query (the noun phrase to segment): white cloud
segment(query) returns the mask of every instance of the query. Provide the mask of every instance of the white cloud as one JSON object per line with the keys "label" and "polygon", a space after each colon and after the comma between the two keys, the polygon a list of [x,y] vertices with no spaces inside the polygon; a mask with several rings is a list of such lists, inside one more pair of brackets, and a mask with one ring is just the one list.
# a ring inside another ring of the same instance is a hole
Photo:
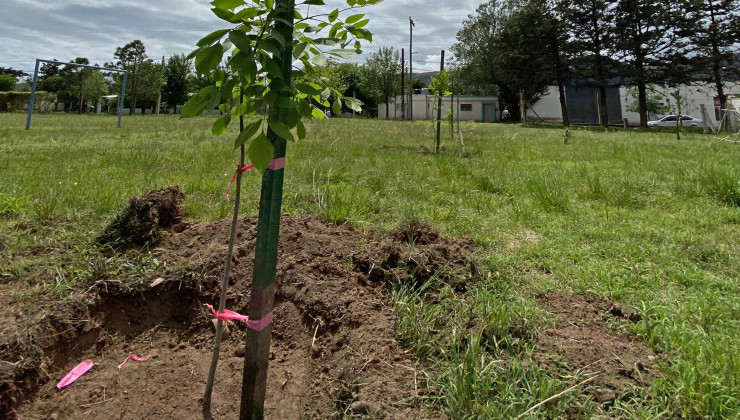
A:
{"label": "white cloud", "polygon": [[[0,0],[0,13],[4,18],[0,23],[0,30],[4,39],[0,46],[0,65],[31,71],[36,58],[55,58],[66,61],[82,56],[99,63],[112,60],[115,49],[135,39],[142,40],[150,56],[154,58],[190,51],[200,37],[213,30],[224,27],[211,11],[209,1],[203,0],[48,0]],[[391,46],[398,49],[405,48],[408,57],[409,35],[409,15],[414,19],[414,69],[437,69],[439,65],[439,50],[449,50],[464,18],[473,11],[482,0],[387,0],[382,3],[360,10],[372,20],[367,28],[374,32],[374,43],[365,47],[365,56],[383,46]],[[344,1],[328,0],[329,7],[342,7]],[[312,6],[312,14],[319,10]]]}

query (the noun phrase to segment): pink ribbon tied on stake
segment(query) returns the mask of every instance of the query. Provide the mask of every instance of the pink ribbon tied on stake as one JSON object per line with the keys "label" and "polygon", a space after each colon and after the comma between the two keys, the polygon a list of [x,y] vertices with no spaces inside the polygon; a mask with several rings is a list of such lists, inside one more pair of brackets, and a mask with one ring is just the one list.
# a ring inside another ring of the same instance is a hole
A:
{"label": "pink ribbon tied on stake", "polygon": [[[226,190],[225,197],[227,201],[230,199],[230,190],[233,184],[236,180],[238,174],[248,172],[256,168],[253,164],[246,164],[248,165],[241,166],[236,169],[232,177],[229,182]],[[285,168],[285,157],[276,159],[272,160],[268,165],[267,169],[273,170],[277,170]]]}
{"label": "pink ribbon tied on stake", "polygon": [[204,304],[204,306],[208,307],[215,318],[227,323],[228,324],[233,325],[235,320],[243,322],[251,329],[260,332],[273,322],[273,312],[268,313],[265,317],[259,320],[250,320],[249,317],[227,309],[217,312],[211,304]]}
{"label": "pink ribbon tied on stake", "polygon": [[82,362],[76,366],[68,373],[63,378],[56,386],[57,389],[61,391],[69,386],[95,366],[98,363],[94,363],[89,359]]}

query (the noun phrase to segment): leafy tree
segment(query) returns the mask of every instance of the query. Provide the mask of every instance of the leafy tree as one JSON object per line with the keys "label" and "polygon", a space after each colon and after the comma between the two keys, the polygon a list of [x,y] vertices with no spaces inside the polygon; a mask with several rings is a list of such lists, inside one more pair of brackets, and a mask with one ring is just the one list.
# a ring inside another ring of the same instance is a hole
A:
{"label": "leafy tree", "polygon": [[457,43],[451,47],[457,64],[453,72],[456,88],[466,94],[489,95],[498,93],[503,103],[516,103],[518,99],[518,92],[514,89],[509,88],[503,81],[500,75],[500,70],[495,63],[496,54],[494,44],[495,39],[503,29],[504,25],[511,15],[525,4],[525,0],[488,0],[477,8],[475,13],[468,16],[463,22],[463,26],[456,35]]}
{"label": "leafy tree", "polygon": [[691,55],[695,57],[696,62],[695,68],[700,75],[709,75],[709,80],[714,83],[722,108],[726,108],[726,97],[723,84],[724,72],[736,72],[736,67],[738,46],[737,41],[740,36],[740,17],[737,0],[690,0],[684,11],[692,24],[684,34],[690,42]]}
{"label": "leafy tree", "polygon": [[163,98],[169,107],[174,107],[180,104],[184,104],[188,98],[188,79],[192,74],[192,65],[190,60],[188,60],[184,54],[178,54],[171,57],[167,61],[164,73],[166,81],[163,92]]}
{"label": "leafy tree", "polygon": [[92,71],[85,79],[83,82],[83,86],[82,93],[85,98],[92,99],[93,102],[96,107],[101,97],[109,92],[109,84],[104,75],[99,71]]}
{"label": "leafy tree", "polygon": [[436,142],[435,143],[435,153],[439,154],[440,150],[441,124],[441,105],[440,100],[444,97],[452,94],[450,91],[451,87],[448,73],[446,71],[442,70],[437,76],[432,78],[430,88],[430,92],[432,95],[432,107],[437,113],[435,133]]}
{"label": "leafy tree", "polygon": [[493,63],[496,67],[503,83],[510,89],[521,93],[521,99],[531,104],[547,91],[549,85],[556,81],[559,87],[562,114],[564,123],[568,126],[568,119],[564,93],[564,69],[560,46],[566,42],[565,33],[560,23],[548,9],[546,0],[531,0],[528,4],[511,15],[493,41],[495,52]]}
{"label": "leafy tree", "polygon": [[[83,109],[84,99],[84,85],[85,81],[93,72],[93,70],[75,66],[65,66],[59,73],[63,79],[63,97],[65,101],[77,102],[77,109],[78,113],[81,113]],[[78,57],[69,62],[74,64],[89,65],[90,63],[88,59],[83,57]]]}
{"label": "leafy tree", "polygon": [[44,78],[39,81],[40,85],[39,84],[39,89],[43,91],[52,92],[58,92],[64,88],[64,78],[60,74],[57,74]]}
{"label": "leafy tree", "polygon": [[128,71],[127,95],[130,99],[130,114],[134,113],[137,106],[137,101],[140,94],[140,87],[139,72],[142,65],[147,59],[146,50],[144,44],[139,40],[135,40],[121,47],[117,47],[113,57],[118,61],[115,64],[116,67]]}
{"label": "leafy tree", "polygon": [[[651,0],[619,0],[615,7],[614,51],[621,56],[623,63],[623,74],[632,80],[638,90],[638,102],[641,127],[647,127],[648,118],[647,99],[647,86],[651,83],[665,80],[669,68],[675,66],[674,60],[683,55],[676,18],[683,12],[682,7],[677,7],[681,3],[671,2],[658,2]],[[679,72],[672,72],[673,78],[679,78]]]}
{"label": "leafy tree", "polygon": [[[666,95],[658,91],[654,85],[647,85],[647,97],[646,106],[648,115],[661,115],[670,112],[671,106],[666,103]],[[639,108],[638,93],[636,89],[632,89],[630,93],[632,97],[633,101],[628,108],[628,111],[633,112],[639,112]]]}
{"label": "leafy tree", "polygon": [[16,87],[16,77],[11,74],[4,73],[6,74],[0,74],[0,92],[15,91]]}
{"label": "leafy tree", "polygon": [[570,36],[569,51],[575,56],[573,65],[576,75],[588,81],[590,85],[595,86],[599,89],[599,109],[601,125],[605,127],[609,125],[606,95],[607,80],[614,71],[610,66],[611,61],[606,55],[607,47],[611,45],[613,37],[612,12],[609,6],[614,1],[600,0],[557,0],[555,9],[567,28]]}
{"label": "leafy tree", "polygon": [[399,90],[397,82],[400,77],[400,56],[398,51],[391,47],[381,47],[380,50],[370,55],[365,64],[361,67],[360,74],[360,86],[362,91],[369,96],[373,98],[378,102],[384,102],[386,109],[386,119],[389,118],[389,101],[396,96]]}
{"label": "leafy tree", "polygon": [[165,67],[149,59],[142,62],[138,70],[138,88],[139,98],[142,99],[147,107],[151,106],[155,102],[162,87],[166,83],[165,76]]}
{"label": "leafy tree", "polygon": [[[40,79],[44,80],[56,75],[58,75],[61,67],[61,65],[56,63],[43,62],[41,65],[39,73],[40,73]],[[56,58],[51,61],[58,61]]]}
{"label": "leafy tree", "polygon": [[8,67],[9,68],[4,67],[0,67],[0,75],[4,74],[8,74],[16,78],[24,77],[25,76],[29,76],[28,74],[20,70],[18,70]]}

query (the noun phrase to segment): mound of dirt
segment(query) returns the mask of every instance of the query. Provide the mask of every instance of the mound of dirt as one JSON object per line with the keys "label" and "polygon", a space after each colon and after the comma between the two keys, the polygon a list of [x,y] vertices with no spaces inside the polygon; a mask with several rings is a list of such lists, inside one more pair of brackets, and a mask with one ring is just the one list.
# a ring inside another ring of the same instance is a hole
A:
{"label": "mound of dirt", "polygon": [[181,222],[183,218],[182,206],[185,197],[179,186],[171,186],[163,189],[151,191],[140,197],[133,197],[129,204],[122,212],[118,214],[98,239],[98,243],[104,244],[113,243],[120,245],[127,245],[131,244],[142,245],[152,242],[157,239],[160,230],[169,228]]}
{"label": "mound of dirt", "polygon": [[634,310],[605,300],[574,294],[564,294],[552,292],[538,300],[540,307],[556,315],[558,319],[555,326],[542,332],[537,339],[538,348],[535,352],[535,359],[539,365],[548,367],[561,377],[582,378],[585,373],[598,374],[597,378],[590,382],[584,392],[597,402],[607,405],[629,389],[637,387],[645,387],[659,375],[653,364],[657,357],[655,353],[633,338],[627,335],[616,335],[609,330],[608,323],[610,318],[617,322],[636,322],[640,320],[639,314]]}
{"label": "mound of dirt", "polygon": [[[266,417],[276,419],[322,419],[352,416],[386,419],[428,419],[445,418],[442,413],[430,412],[420,399],[426,390],[418,387],[415,361],[396,343],[397,316],[390,304],[385,281],[424,281],[434,279],[455,284],[476,274],[469,255],[474,249],[471,241],[449,239],[417,224],[388,237],[360,232],[349,226],[327,224],[313,217],[282,216],[275,312],[267,390]],[[41,384],[36,394],[27,392],[25,400],[14,408],[22,418],[73,418],[108,419],[114,414],[123,418],[200,418],[200,405],[213,343],[214,328],[204,303],[217,304],[230,224],[226,221],[182,224],[177,231],[160,231],[153,254],[167,267],[134,287],[122,288],[114,282],[98,285],[96,303],[75,315],[78,325],[58,325],[58,332],[66,328],[73,339],[63,338],[50,347],[39,346],[42,360],[35,372]],[[214,418],[237,418],[244,352],[243,326],[232,326],[223,344],[213,400]],[[245,313],[249,302],[256,221],[241,218],[226,308]],[[100,364],[65,391],[57,392],[53,386],[69,369],[87,357]],[[147,362],[130,362],[120,371],[115,368],[130,353],[155,356]]]}

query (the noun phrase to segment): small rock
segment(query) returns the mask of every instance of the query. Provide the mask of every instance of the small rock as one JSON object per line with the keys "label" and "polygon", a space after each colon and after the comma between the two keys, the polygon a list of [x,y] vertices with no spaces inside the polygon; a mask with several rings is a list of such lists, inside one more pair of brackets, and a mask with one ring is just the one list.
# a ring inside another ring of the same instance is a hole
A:
{"label": "small rock", "polygon": [[150,288],[153,288],[163,283],[164,282],[164,278],[160,277],[158,277],[150,284]]}
{"label": "small rock", "polygon": [[350,406],[350,410],[352,414],[369,414],[369,408],[368,404],[362,401],[354,401]]}

